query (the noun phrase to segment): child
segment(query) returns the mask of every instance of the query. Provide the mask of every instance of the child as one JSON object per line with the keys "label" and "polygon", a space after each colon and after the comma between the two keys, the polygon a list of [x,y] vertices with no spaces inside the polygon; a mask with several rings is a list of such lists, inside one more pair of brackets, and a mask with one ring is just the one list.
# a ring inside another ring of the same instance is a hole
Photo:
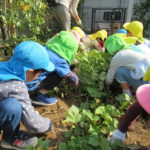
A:
{"label": "child", "polygon": [[[55,69],[53,73],[45,72],[40,75],[35,81],[26,83],[30,91],[34,91],[38,86],[38,89],[34,96],[33,95],[33,100],[32,102],[37,105],[41,105],[45,106],[55,104],[58,100],[57,98],[49,96],[47,93],[48,93],[48,91],[58,85],[63,79],[67,79],[70,80],[76,87],[79,83],[79,80],[77,74],[70,70],[74,70],[75,68],[75,66],[70,64],[74,61],[75,55],[78,49],[78,41],[80,41],[80,40],[76,38],[80,36],[75,36],[74,33],[67,31],[62,31],[57,35],[55,36],[46,43],[46,50],[49,56],[49,60],[55,65]],[[71,65],[71,67],[68,66]]]}
{"label": "child", "polygon": [[145,40],[145,38],[143,38],[143,32],[144,28],[142,22],[137,21],[133,21],[129,23],[125,23],[123,26],[123,28],[127,30],[127,34],[125,35],[128,36],[123,39],[130,45],[139,43],[137,44],[139,44],[143,43]]}
{"label": "child", "polygon": [[85,36],[85,34],[83,30],[79,27],[76,26],[72,28],[71,31],[75,31],[79,34],[81,38],[84,38]]}
{"label": "child", "polygon": [[150,64],[150,60],[149,56],[139,52],[131,50],[127,44],[125,42],[122,37],[116,34],[113,34],[107,38],[105,42],[105,46],[108,51],[111,55],[113,55],[112,59],[110,63],[110,68],[108,71],[107,76],[105,82],[108,88],[110,86],[114,79],[115,78],[120,85],[122,89],[123,93],[124,93],[130,96],[132,95],[130,90],[131,88],[135,91],[139,86],[150,82],[148,81],[143,81],[143,77]]}
{"label": "child", "polygon": [[21,120],[24,125],[30,132],[35,133],[43,133],[52,129],[52,122],[47,118],[40,116],[37,111],[35,111],[31,104],[31,101],[29,97],[28,90],[24,82],[26,81],[28,82],[33,80],[40,74],[44,71],[50,71],[50,72],[54,70],[54,66],[49,60],[48,54],[43,46],[35,42],[31,41],[23,42],[17,46],[14,51],[14,55],[10,59],[8,62],[1,62],[0,65],[0,121],[0,130],[3,130],[2,140],[1,143],[1,147],[7,149],[25,149],[31,146],[35,146],[37,142],[37,138],[33,136],[30,136],[26,133],[19,131],[19,125]]}
{"label": "child", "polygon": [[[137,89],[136,96],[137,100],[129,107],[124,116],[120,122],[117,130],[113,132],[112,137],[108,138],[108,139],[112,144],[115,143],[116,139],[121,140],[123,143],[125,140],[126,134],[129,129],[130,126],[135,119],[144,112],[145,113],[148,115],[150,115],[150,103],[149,99],[150,95],[150,84],[146,84],[141,86]],[[149,140],[148,138],[147,140]]]}
{"label": "child", "polygon": [[104,42],[107,37],[107,31],[105,30],[99,30],[101,31],[97,31],[96,33],[89,35],[82,39],[83,40],[83,44],[86,50],[90,50],[92,48],[99,50],[104,52],[105,50],[104,46]]}
{"label": "child", "polygon": [[133,21],[129,23],[125,23],[123,26],[123,28],[127,30],[127,36],[132,37],[142,38],[143,36],[143,26],[142,22],[137,21]]}
{"label": "child", "polygon": [[122,29],[118,29],[116,33],[117,34],[123,37],[123,38],[126,37],[127,31],[126,30],[121,28]]}

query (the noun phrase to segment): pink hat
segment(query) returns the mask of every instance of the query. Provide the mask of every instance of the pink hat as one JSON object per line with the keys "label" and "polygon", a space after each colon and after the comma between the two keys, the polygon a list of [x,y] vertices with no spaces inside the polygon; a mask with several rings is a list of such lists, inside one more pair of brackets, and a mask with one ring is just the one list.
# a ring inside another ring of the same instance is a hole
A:
{"label": "pink hat", "polygon": [[78,43],[79,43],[81,38],[77,31],[72,30],[71,32],[72,32]]}
{"label": "pink hat", "polygon": [[137,99],[137,100],[143,109],[149,114],[150,114],[150,84],[146,84],[141,86],[137,89],[136,95]]}

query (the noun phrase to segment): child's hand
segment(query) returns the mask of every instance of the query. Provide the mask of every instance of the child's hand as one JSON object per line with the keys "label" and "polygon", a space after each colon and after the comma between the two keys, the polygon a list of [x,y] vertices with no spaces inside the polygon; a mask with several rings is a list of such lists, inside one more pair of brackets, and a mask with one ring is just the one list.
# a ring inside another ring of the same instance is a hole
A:
{"label": "child's hand", "polygon": [[77,75],[73,72],[69,73],[65,78],[68,78],[76,87],[79,83],[79,79]]}

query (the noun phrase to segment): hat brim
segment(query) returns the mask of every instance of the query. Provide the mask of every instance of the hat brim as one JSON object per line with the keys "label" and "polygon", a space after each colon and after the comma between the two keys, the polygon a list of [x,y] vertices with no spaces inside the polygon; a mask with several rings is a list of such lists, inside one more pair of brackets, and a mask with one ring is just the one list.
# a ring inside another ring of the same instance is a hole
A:
{"label": "hat brim", "polygon": [[53,72],[55,68],[54,64],[53,63],[49,61],[49,63],[47,67],[43,69],[47,70],[45,71]]}
{"label": "hat brim", "polygon": [[137,100],[141,107],[149,114],[150,114],[150,84],[146,84],[141,86],[137,89],[137,90],[136,94]]}
{"label": "hat brim", "polygon": [[130,23],[125,23],[123,26],[124,29],[128,30],[128,27]]}

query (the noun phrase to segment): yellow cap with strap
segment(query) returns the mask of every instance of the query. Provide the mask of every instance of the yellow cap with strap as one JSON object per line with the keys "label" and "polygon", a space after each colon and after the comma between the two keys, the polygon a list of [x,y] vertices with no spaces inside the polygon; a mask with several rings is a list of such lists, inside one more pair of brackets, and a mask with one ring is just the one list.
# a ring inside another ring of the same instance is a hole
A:
{"label": "yellow cap with strap", "polygon": [[99,31],[98,31],[95,33],[88,36],[91,40],[96,40],[96,38],[100,38],[104,41],[105,38],[107,38],[107,31],[105,30],[101,30]]}
{"label": "yellow cap with strap", "polygon": [[141,22],[137,21],[133,21],[129,23],[125,23],[123,26],[123,28],[130,32],[131,32],[134,37],[143,37],[143,24]]}
{"label": "yellow cap with strap", "polygon": [[85,37],[85,33],[84,32],[81,28],[77,27],[73,27],[71,30],[71,31],[75,31],[79,34],[81,38]]}

